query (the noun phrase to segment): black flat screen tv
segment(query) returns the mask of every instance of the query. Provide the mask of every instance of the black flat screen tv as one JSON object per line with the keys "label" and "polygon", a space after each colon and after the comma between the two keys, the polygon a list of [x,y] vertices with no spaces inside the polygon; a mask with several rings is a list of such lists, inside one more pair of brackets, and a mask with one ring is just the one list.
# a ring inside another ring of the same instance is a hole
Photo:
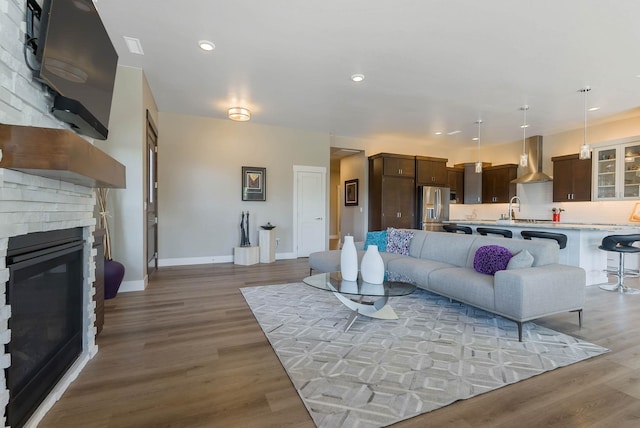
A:
{"label": "black flat screen tv", "polygon": [[34,35],[35,53],[39,68],[33,70],[35,77],[46,84],[54,93],[52,112],[55,117],[70,124],[72,128],[81,134],[100,139],[107,139],[108,127],[118,56],[92,0],[43,0],[39,28]]}

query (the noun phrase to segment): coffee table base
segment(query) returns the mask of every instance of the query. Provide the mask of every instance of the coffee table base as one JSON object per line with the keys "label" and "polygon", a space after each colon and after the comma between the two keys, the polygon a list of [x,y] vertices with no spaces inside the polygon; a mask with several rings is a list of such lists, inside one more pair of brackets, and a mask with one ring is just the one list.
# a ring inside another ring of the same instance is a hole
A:
{"label": "coffee table base", "polygon": [[359,314],[372,318],[381,319],[398,319],[397,315],[389,305],[387,305],[388,297],[386,296],[372,302],[363,302],[363,295],[356,301],[348,298],[337,291],[333,291],[333,293],[340,302],[353,311],[348,320],[344,331],[347,332],[356,320]]}

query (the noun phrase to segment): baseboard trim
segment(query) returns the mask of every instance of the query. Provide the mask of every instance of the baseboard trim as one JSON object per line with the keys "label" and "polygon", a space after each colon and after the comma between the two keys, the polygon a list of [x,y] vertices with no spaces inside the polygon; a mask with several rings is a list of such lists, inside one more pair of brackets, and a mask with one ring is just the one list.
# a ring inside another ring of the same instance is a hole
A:
{"label": "baseboard trim", "polygon": [[118,290],[119,294],[121,292],[125,292],[144,291],[146,288],[147,283],[146,278],[143,280],[127,281],[123,281],[119,289]]}
{"label": "baseboard trim", "polygon": [[[227,255],[225,256],[213,256],[201,257],[179,258],[174,258],[158,259],[158,267],[182,266],[208,264],[227,263],[233,263],[233,255]],[[292,253],[276,253],[276,260],[295,259],[296,255]]]}

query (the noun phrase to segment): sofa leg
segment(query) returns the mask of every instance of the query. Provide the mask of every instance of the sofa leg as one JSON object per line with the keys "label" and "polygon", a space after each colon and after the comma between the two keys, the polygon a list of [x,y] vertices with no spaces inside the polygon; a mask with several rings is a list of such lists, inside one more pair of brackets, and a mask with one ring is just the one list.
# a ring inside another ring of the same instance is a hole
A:
{"label": "sofa leg", "polygon": [[515,322],[517,323],[518,331],[518,338],[519,342],[522,342],[522,337],[523,323],[521,322]]}
{"label": "sofa leg", "polygon": [[578,310],[574,310],[569,312],[578,312],[579,322],[579,327],[581,330],[582,326],[583,314],[583,310],[582,309]]}

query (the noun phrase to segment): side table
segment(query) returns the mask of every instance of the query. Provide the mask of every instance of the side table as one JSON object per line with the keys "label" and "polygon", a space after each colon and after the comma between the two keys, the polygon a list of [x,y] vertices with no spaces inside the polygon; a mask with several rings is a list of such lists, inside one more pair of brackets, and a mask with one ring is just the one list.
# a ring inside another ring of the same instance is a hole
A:
{"label": "side table", "polygon": [[249,246],[247,247],[234,247],[234,264],[247,266],[259,263],[259,246]]}
{"label": "side table", "polygon": [[276,247],[275,234],[275,230],[266,230],[262,229],[259,232],[260,263],[270,263],[275,262],[275,251]]}

